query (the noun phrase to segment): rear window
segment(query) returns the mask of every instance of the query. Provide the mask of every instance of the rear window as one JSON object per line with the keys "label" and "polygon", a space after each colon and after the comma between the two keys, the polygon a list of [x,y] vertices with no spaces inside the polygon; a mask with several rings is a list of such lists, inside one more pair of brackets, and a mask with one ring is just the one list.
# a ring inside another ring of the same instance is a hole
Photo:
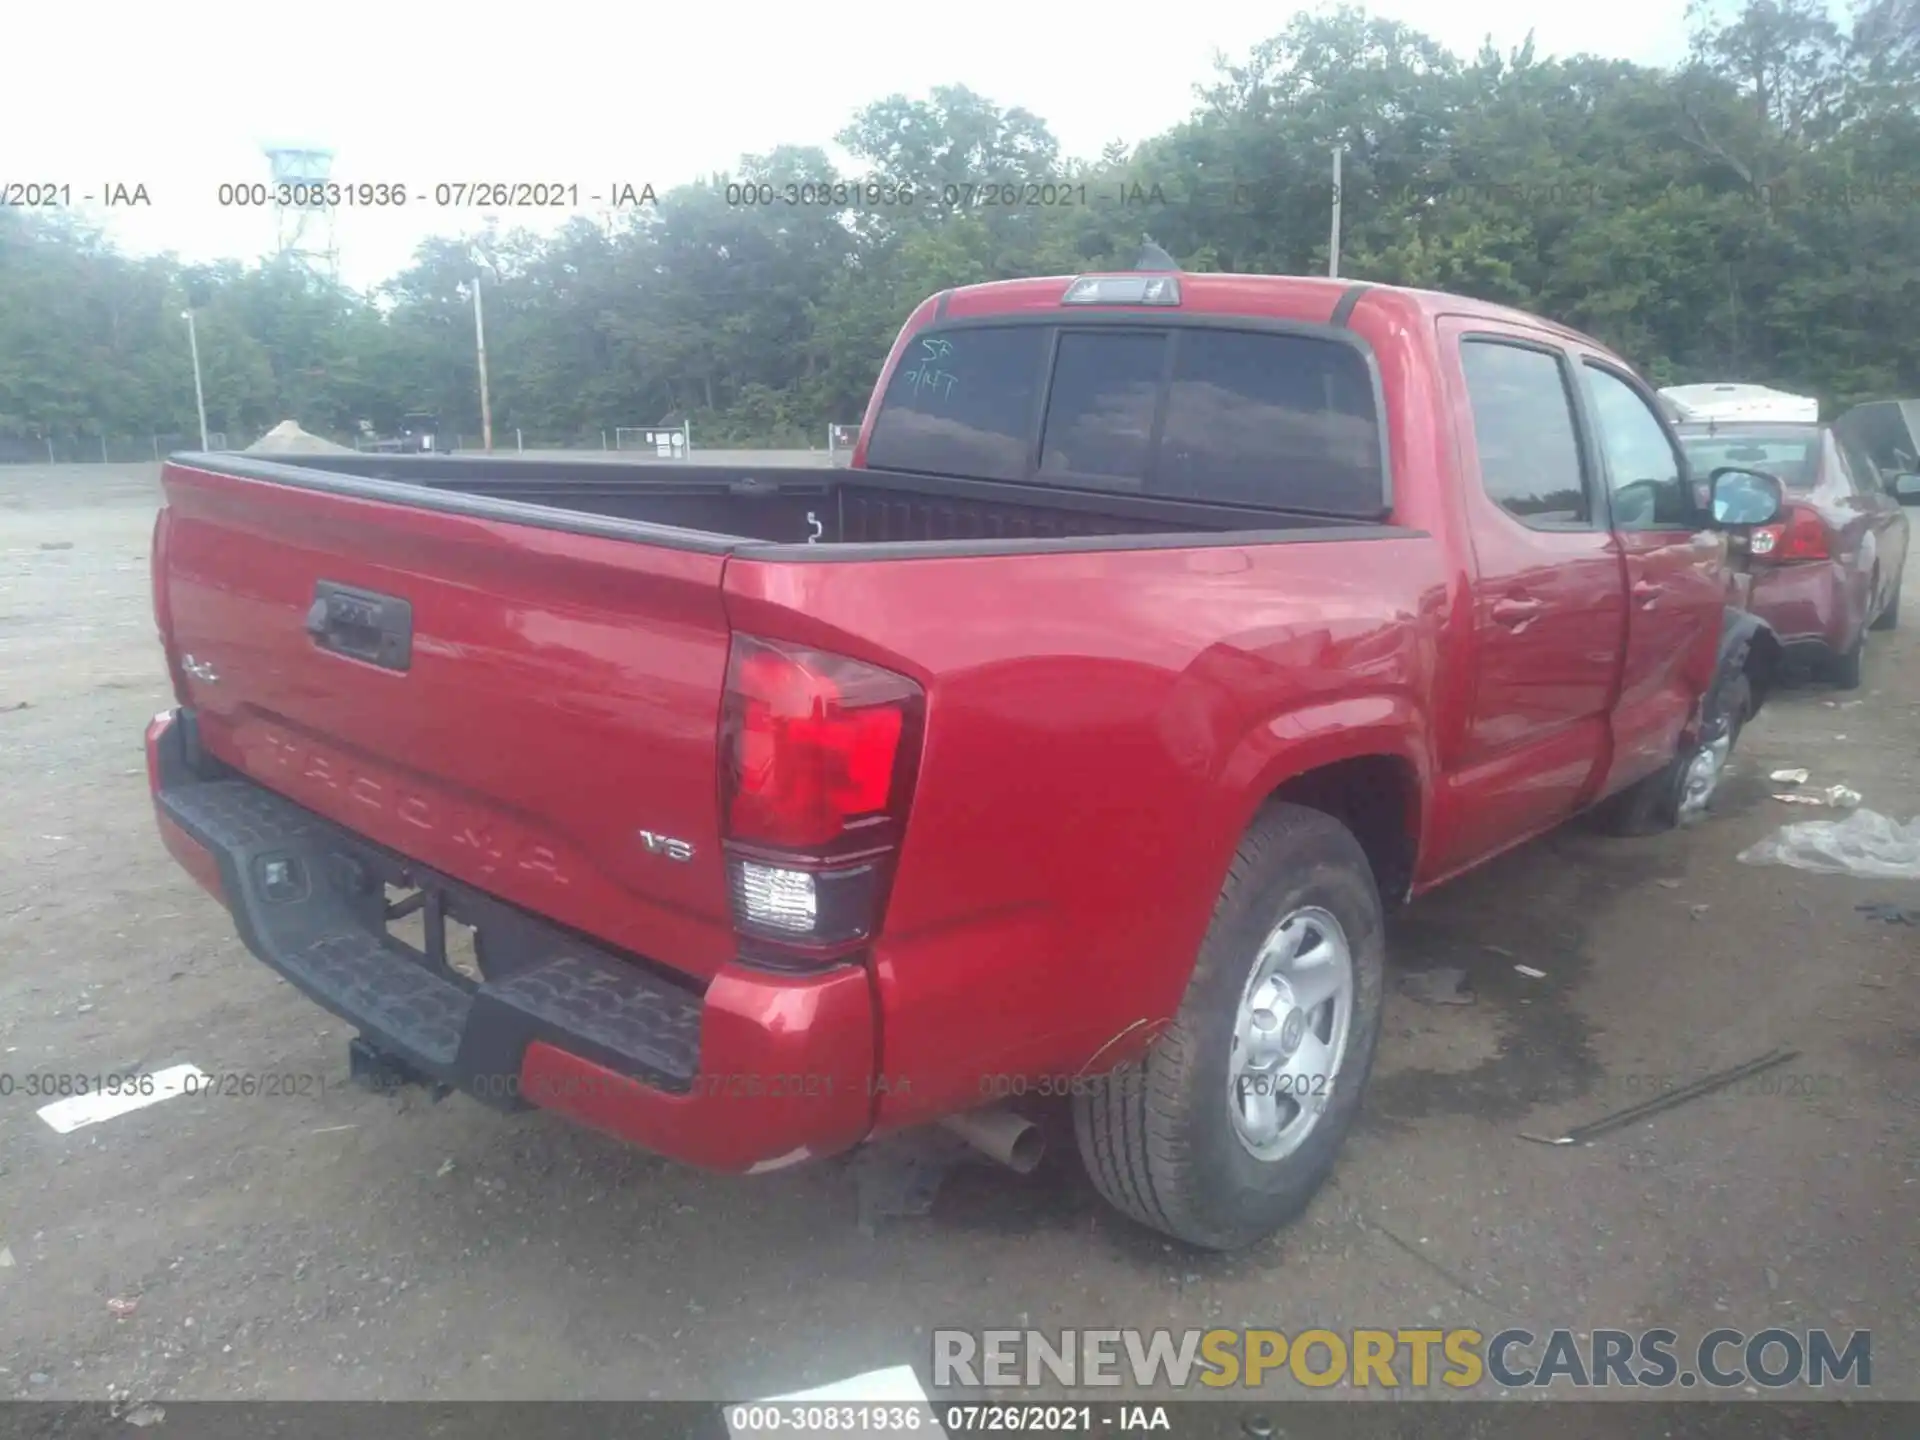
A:
{"label": "rear window", "polygon": [[1114,488],[1137,490],[1143,486],[1149,469],[1153,423],[1162,386],[1167,338],[1165,332],[1066,333],[1060,337],[1041,451],[1040,477],[1051,482],[1073,478],[1114,482]]}
{"label": "rear window", "polygon": [[917,337],[891,380],[869,442],[868,461],[874,466],[989,480],[1033,480],[1048,486],[1372,518],[1385,510],[1386,480],[1371,372],[1359,350],[1333,339],[1212,328],[1062,327],[1051,377],[1042,375],[1052,326],[958,328]]}
{"label": "rear window", "polygon": [[1759,470],[1777,477],[1788,489],[1811,490],[1816,483],[1819,448],[1818,432],[1811,431],[1785,436],[1730,433],[1723,426],[1712,436],[1682,434],[1681,440],[1690,468],[1698,480],[1705,481],[1715,469],[1731,466]]}
{"label": "rear window", "polygon": [[893,375],[869,440],[868,461],[874,466],[990,480],[1013,481],[1024,477],[1048,337],[1046,328],[1029,326],[963,330],[916,336]]}
{"label": "rear window", "polygon": [[1385,489],[1371,375],[1358,352],[1337,342],[1239,332],[1188,331],[1181,336],[1169,398],[1156,490],[1185,498],[1363,515],[1378,514],[1384,507]]}

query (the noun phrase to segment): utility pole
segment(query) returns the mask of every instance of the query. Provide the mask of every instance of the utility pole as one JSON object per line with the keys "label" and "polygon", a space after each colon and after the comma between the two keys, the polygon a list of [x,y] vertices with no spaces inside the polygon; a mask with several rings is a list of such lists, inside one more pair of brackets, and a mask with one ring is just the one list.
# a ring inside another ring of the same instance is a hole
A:
{"label": "utility pole", "polygon": [[474,305],[483,441],[485,451],[491,455],[493,448],[490,400],[479,273],[476,273],[473,281]]}
{"label": "utility pole", "polygon": [[1341,238],[1342,173],[1343,146],[1336,145],[1333,150],[1332,169],[1332,200],[1329,272],[1330,278],[1338,278]]}
{"label": "utility pole", "polygon": [[210,449],[202,377],[193,312],[190,308],[182,312],[188,331],[192,361],[202,452]]}

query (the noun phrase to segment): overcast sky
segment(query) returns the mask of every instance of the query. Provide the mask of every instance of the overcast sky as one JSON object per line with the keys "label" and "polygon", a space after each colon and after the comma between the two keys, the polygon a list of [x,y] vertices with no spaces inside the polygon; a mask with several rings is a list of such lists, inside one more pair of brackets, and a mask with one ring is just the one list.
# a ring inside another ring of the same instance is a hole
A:
{"label": "overcast sky", "polygon": [[[267,180],[266,143],[298,143],[333,149],[336,181],[400,183],[428,198],[438,182],[545,181],[579,184],[583,198],[619,181],[664,189],[783,143],[825,145],[861,104],[954,82],[1043,116],[1070,155],[1093,156],[1107,140],[1139,141],[1186,116],[1218,50],[1232,57],[1285,26],[1288,8],[1249,0],[1053,5],[1025,1],[821,0],[809,5],[623,5],[605,0],[550,0],[495,9],[329,0],[329,4],[15,0],[7,21],[10,64],[0,90],[0,181],[67,183],[78,200],[114,182],[147,187],[150,208],[104,212],[115,239],[136,253],[170,249],[191,260],[258,257],[273,244],[269,214],[217,204],[221,182]],[[1684,0],[1541,5],[1538,0],[1387,0],[1370,8],[1417,26],[1465,56],[1489,36],[1505,50],[1534,30],[1542,54],[1592,52],[1654,64],[1673,63],[1685,50]],[[402,269],[421,237],[478,226],[480,215],[425,205],[341,212],[334,227],[345,280],[366,287]]]}

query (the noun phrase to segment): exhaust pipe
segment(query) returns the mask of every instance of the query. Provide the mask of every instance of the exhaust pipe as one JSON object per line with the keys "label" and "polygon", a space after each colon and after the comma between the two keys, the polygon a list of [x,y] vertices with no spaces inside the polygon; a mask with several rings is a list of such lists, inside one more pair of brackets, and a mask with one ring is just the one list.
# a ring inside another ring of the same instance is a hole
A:
{"label": "exhaust pipe", "polygon": [[1007,1109],[992,1107],[947,1117],[940,1122],[942,1126],[988,1157],[1020,1174],[1030,1174],[1039,1164],[1046,1151],[1046,1140],[1040,1129],[1030,1121]]}

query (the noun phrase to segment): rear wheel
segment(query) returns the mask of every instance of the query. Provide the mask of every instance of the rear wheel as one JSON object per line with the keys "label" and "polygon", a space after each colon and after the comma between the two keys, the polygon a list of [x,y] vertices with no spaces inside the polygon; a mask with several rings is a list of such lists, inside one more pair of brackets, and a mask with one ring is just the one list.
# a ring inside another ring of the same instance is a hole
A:
{"label": "rear wheel", "polygon": [[1227,1251],[1255,1242],[1298,1215],[1325,1180],[1358,1109],[1380,1026],[1385,954],[1381,906],[1370,864],[1351,831],[1324,813],[1282,803],[1264,812],[1241,841],[1175,1022],[1142,1061],[1109,1075],[1074,1100],[1076,1135],[1087,1172],[1108,1201],[1138,1221],[1196,1246]]}
{"label": "rear wheel", "polygon": [[1833,657],[1826,666],[1825,677],[1834,688],[1845,691],[1857,690],[1861,685],[1863,678],[1863,655],[1865,643],[1864,630],[1850,650]]}

